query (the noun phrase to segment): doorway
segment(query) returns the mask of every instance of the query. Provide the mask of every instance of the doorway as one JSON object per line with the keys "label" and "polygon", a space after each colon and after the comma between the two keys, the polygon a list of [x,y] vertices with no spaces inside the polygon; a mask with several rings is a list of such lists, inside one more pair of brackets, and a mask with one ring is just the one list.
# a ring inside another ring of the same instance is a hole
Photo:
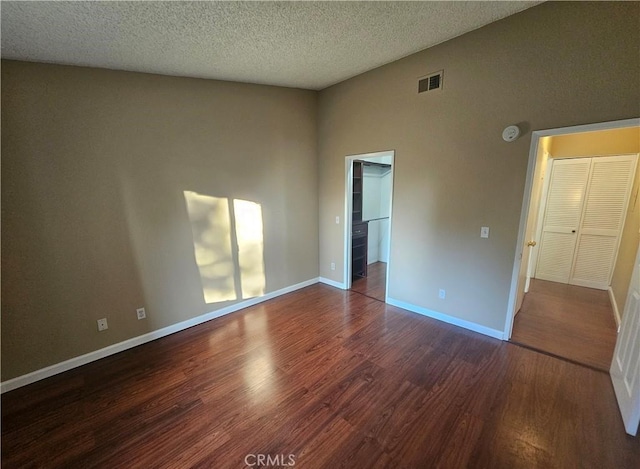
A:
{"label": "doorway", "polygon": [[[640,150],[640,120],[622,121],[546,131],[533,132],[525,201],[523,207],[518,245],[522,247],[515,262],[505,337],[524,345],[606,371],[610,365],[619,324],[619,309],[623,307],[633,262],[627,252],[638,246],[640,221],[638,202],[637,154]],[[616,211],[610,208],[611,201],[616,198],[624,201]],[[573,169],[579,169],[579,177],[573,178]],[[594,220],[605,225],[595,227]],[[555,223],[555,218],[567,223]]]}
{"label": "doorway", "polygon": [[394,151],[379,152],[348,156],[346,160],[345,223],[344,243],[345,249],[345,288],[380,301],[386,302],[388,288],[390,259]]}

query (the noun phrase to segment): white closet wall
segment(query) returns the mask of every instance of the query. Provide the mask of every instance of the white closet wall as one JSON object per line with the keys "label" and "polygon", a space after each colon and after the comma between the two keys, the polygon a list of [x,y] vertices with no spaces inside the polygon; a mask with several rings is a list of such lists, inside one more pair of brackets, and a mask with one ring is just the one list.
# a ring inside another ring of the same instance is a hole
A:
{"label": "white closet wall", "polygon": [[[381,187],[380,192],[380,209],[383,217],[388,217],[390,216],[391,202],[391,171],[381,177],[380,183]],[[382,262],[388,262],[389,254],[389,218],[387,218],[380,221],[379,226],[380,231],[379,260]]]}
{"label": "white closet wall", "polygon": [[368,166],[364,166],[363,177],[363,220],[370,220],[380,218],[381,207],[380,206],[381,178],[377,172],[372,172]]}
{"label": "white closet wall", "polygon": [[368,265],[379,261],[388,262],[389,246],[388,232],[389,224],[391,188],[391,173],[387,171],[386,174],[376,167],[364,166],[363,183],[363,220],[370,220],[368,226]]}
{"label": "white closet wall", "polygon": [[[380,189],[381,189],[379,173],[370,167],[365,165],[363,177],[363,220],[374,220],[380,218]],[[379,261],[380,230],[378,221],[369,221],[368,226],[368,236],[367,263],[371,264]]]}

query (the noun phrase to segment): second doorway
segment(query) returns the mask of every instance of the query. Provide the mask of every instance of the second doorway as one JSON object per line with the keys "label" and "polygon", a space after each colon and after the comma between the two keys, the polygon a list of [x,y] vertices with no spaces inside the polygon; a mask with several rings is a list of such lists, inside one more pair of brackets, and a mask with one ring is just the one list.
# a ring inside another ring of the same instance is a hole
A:
{"label": "second doorway", "polygon": [[347,221],[348,228],[346,239],[348,264],[347,273],[347,284],[352,290],[380,301],[386,301],[390,244],[391,206],[393,163],[393,151],[348,157],[348,177],[347,192],[349,211]]}

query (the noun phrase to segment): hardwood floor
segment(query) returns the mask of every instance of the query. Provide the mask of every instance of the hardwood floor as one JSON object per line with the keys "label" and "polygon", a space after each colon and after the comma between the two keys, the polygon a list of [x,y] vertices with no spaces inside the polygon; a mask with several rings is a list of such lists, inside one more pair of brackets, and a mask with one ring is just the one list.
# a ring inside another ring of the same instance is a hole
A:
{"label": "hardwood floor", "polygon": [[367,277],[357,279],[352,282],[351,290],[383,302],[385,301],[386,283],[386,275],[387,263],[381,262],[376,262],[368,265],[368,273]]}
{"label": "hardwood floor", "polygon": [[511,341],[608,372],[611,364],[617,336],[617,328],[607,291],[532,279],[529,292],[525,296],[521,310],[515,318]]}
{"label": "hardwood floor", "polygon": [[2,395],[2,468],[33,467],[168,467],[238,468],[257,461],[246,455],[293,455],[297,468],[435,467],[522,468],[640,468],[640,439],[625,435],[608,375],[603,373],[401,310],[362,295],[318,284],[172,335]]}

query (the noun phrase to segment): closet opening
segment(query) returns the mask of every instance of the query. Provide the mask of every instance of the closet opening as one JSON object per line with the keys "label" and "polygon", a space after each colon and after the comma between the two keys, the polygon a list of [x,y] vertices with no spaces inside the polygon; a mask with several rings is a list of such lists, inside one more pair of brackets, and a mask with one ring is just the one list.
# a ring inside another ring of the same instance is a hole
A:
{"label": "closet opening", "polygon": [[393,178],[394,151],[377,152],[346,157],[345,226],[344,244],[345,248],[345,288],[380,301],[386,302],[389,280],[391,235]]}

